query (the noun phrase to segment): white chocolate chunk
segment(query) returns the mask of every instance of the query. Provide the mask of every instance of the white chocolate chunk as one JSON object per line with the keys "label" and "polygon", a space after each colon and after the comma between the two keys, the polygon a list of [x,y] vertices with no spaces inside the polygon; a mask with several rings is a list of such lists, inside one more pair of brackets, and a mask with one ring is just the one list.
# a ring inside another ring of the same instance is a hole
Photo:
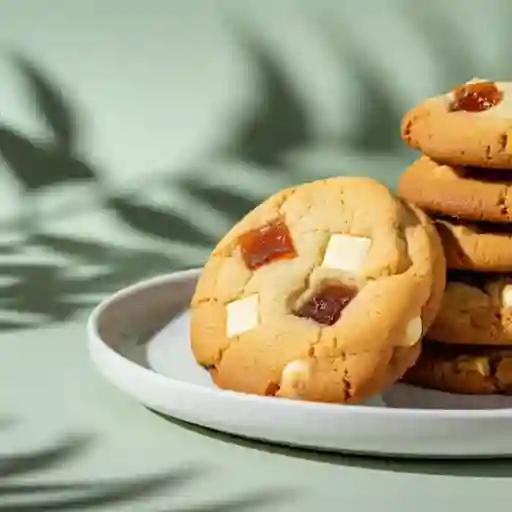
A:
{"label": "white chocolate chunk", "polygon": [[259,299],[257,293],[243,299],[232,302],[227,305],[227,336],[232,337],[257,327],[259,323]]}
{"label": "white chocolate chunk", "polygon": [[422,325],[422,320],[420,316],[419,316],[412,319],[408,324],[406,330],[406,335],[405,346],[412,346],[416,344],[420,339],[422,335],[423,326]]}
{"label": "white chocolate chunk", "polygon": [[287,364],[283,370],[282,375],[282,380],[294,380],[298,377],[308,376],[309,372],[309,367],[308,363],[302,360],[296,360]]}
{"label": "white chocolate chunk", "polygon": [[503,307],[507,308],[508,307],[512,307],[512,284],[508,284],[504,286],[502,290],[501,297]]}
{"label": "white chocolate chunk", "polygon": [[337,269],[354,274],[359,274],[365,263],[366,257],[372,242],[371,238],[354,236],[342,234],[331,235],[323,261],[322,266],[329,268]]}
{"label": "white chocolate chunk", "polygon": [[489,362],[487,358],[483,357],[477,357],[475,358],[471,358],[468,360],[459,359],[458,362],[459,368],[465,371],[472,372],[476,371],[485,377],[490,376],[491,370]]}
{"label": "white chocolate chunk", "polygon": [[503,288],[501,295],[502,306],[505,308],[512,308],[512,285],[510,284],[506,284]]}
{"label": "white chocolate chunk", "polygon": [[310,373],[309,365],[306,361],[300,360],[296,360],[287,364],[283,370],[278,395],[291,397],[299,395],[301,388],[302,390],[309,379]]}

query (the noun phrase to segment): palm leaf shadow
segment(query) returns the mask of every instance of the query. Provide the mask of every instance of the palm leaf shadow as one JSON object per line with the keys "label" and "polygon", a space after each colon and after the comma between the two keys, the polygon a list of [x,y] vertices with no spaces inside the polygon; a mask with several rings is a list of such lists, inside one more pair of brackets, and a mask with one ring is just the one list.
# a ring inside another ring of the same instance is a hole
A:
{"label": "palm leaf shadow", "polygon": [[460,27],[455,23],[450,21],[449,17],[439,9],[434,9],[432,4],[423,4],[417,3],[410,11],[406,19],[412,25],[415,36],[422,38],[426,46],[431,52],[431,56],[435,59],[436,65],[435,69],[438,73],[442,88],[450,88],[473,77],[475,69],[478,67],[471,51],[471,45],[467,45],[467,38],[460,34]]}
{"label": "palm leaf shadow", "polygon": [[[36,325],[42,325],[65,321],[80,309],[69,299],[74,289],[80,286],[78,280],[73,288],[73,280],[67,280],[62,276],[63,269],[60,265],[44,263],[40,264],[36,263],[26,264],[16,264],[0,265],[0,276],[11,276],[17,280],[0,287],[0,309],[6,312],[21,313],[25,315],[36,315],[41,317],[36,320]],[[12,330],[29,326],[34,326],[33,322],[25,323],[14,316],[14,320],[4,319],[0,325],[0,329],[7,330]]]}
{"label": "palm leaf shadow", "polygon": [[135,230],[162,239],[170,241],[179,241],[183,240],[191,244],[204,247],[207,247],[215,243],[215,238],[206,231],[190,222],[186,219],[171,211],[164,211],[156,207],[148,205],[140,204],[128,197],[110,197],[108,200],[108,206],[116,213],[118,217]]}
{"label": "palm leaf shadow", "polygon": [[6,162],[16,178],[27,192],[37,191],[45,187],[65,182],[92,182],[97,181],[96,172],[91,165],[77,159],[70,155],[59,152],[54,147],[41,145],[35,143],[14,129],[4,124],[0,124],[0,154]]}
{"label": "palm leaf shadow", "polygon": [[[123,502],[135,506],[140,505],[141,500],[158,490],[159,495],[172,496],[171,492],[180,497],[182,487],[191,485],[206,472],[204,466],[200,469],[192,466],[164,471],[150,475],[138,475],[131,478],[112,478],[56,481],[53,477],[52,481],[40,479],[45,470],[51,470],[83,455],[85,451],[93,445],[93,438],[89,436],[76,436],[64,439],[52,446],[8,455],[0,454],[0,512],[38,512],[66,510],[79,510],[100,508],[105,511],[106,506],[110,509]],[[265,492],[251,493],[219,501],[208,500],[206,505],[179,507],[180,512],[225,512],[251,510],[281,501],[290,496],[282,490],[270,490]],[[11,426],[13,422],[0,418],[0,428]],[[31,476],[38,477],[37,481],[26,479]]]}
{"label": "palm leaf shadow", "polygon": [[[200,475],[197,470],[187,469],[166,471],[159,474],[128,479],[111,479],[76,481],[27,483],[24,479],[27,475],[37,473],[64,464],[70,459],[78,457],[91,442],[91,438],[76,438],[62,441],[58,444],[41,450],[7,456],[0,456],[0,476],[3,480],[0,484],[0,511],[19,512],[70,510],[82,510],[86,507],[90,508],[112,506],[117,503],[138,499],[158,489],[175,490],[187,484]],[[8,500],[9,504],[4,504]]]}
{"label": "palm leaf shadow", "polygon": [[208,204],[216,210],[227,214],[232,223],[238,220],[256,206],[256,202],[235,188],[227,188],[220,186],[211,185],[199,179],[184,179],[180,184],[194,200]]}
{"label": "palm leaf shadow", "polygon": [[90,443],[91,439],[82,437],[64,440],[58,445],[38,451],[34,451],[29,453],[19,453],[13,456],[0,456],[0,478],[11,478],[17,476],[29,474],[51,466],[57,463],[62,463],[75,457],[85,449]]}
{"label": "palm leaf shadow", "polygon": [[[182,269],[189,266],[190,262],[177,256],[154,250],[125,249],[92,241],[53,235],[35,235],[29,240],[33,245],[54,252],[62,257],[70,258],[79,270],[83,265],[101,267],[103,271],[98,278],[84,278],[79,275],[69,275],[62,265],[49,262],[40,263],[0,263],[0,277],[13,278],[5,284],[0,284],[0,310],[6,313],[19,313],[37,315],[36,321],[20,319],[15,316],[11,319],[3,318],[0,322],[0,330],[12,330],[43,325],[67,320],[72,315],[97,303],[96,295],[110,293],[137,280],[159,273]],[[93,293],[93,298],[87,295]]]}
{"label": "palm leaf shadow", "polygon": [[329,34],[332,46],[340,57],[343,72],[349,73],[356,82],[360,100],[357,104],[357,113],[352,113],[361,121],[353,126],[350,134],[341,140],[341,144],[350,149],[365,152],[389,153],[403,150],[403,145],[399,133],[399,128],[402,116],[402,111],[394,100],[396,93],[383,81],[376,75],[377,71],[368,60],[367,56],[363,50],[355,44],[355,40],[349,35],[341,31],[336,34]]}
{"label": "palm leaf shadow", "polygon": [[4,123],[0,123],[0,153],[11,171],[26,193],[36,192],[46,187],[69,182],[96,183],[100,180],[98,171],[93,165],[83,160],[76,152],[76,135],[78,123],[73,106],[64,96],[59,87],[53,83],[52,79],[25,56],[16,53],[13,59],[24,79],[30,96],[34,101],[38,113],[44,120],[52,134],[51,141],[35,141]]}
{"label": "palm leaf shadow", "polygon": [[36,108],[42,117],[46,122],[48,127],[53,133],[56,144],[60,150],[68,153],[72,152],[75,146],[77,133],[77,121],[70,108],[69,101],[64,95],[61,89],[55,86],[43,72],[31,61],[26,56],[19,54],[14,54],[13,57],[14,62],[22,73],[31,93]]}
{"label": "palm leaf shadow", "polygon": [[238,25],[235,29],[236,39],[246,55],[248,63],[254,66],[254,78],[257,84],[258,106],[254,113],[249,113],[234,130],[235,135],[226,151],[242,160],[265,166],[278,166],[287,152],[309,144],[314,137],[309,118],[303,105],[303,101],[292,86],[281,66],[269,49],[245,29]]}
{"label": "palm leaf shadow", "polygon": [[33,239],[44,248],[53,250],[58,254],[76,258],[90,264],[104,265],[107,269],[99,281],[95,280],[84,281],[80,279],[76,281],[70,280],[67,289],[67,293],[110,292],[120,287],[131,283],[136,280],[163,272],[177,271],[189,266],[189,259],[181,259],[176,255],[166,254],[161,251],[145,249],[124,249],[114,246],[106,246],[95,242],[54,235],[38,235]]}
{"label": "palm leaf shadow", "polygon": [[[112,506],[121,502],[129,502],[140,503],[140,499],[156,490],[163,489],[170,490],[179,489],[197,475],[189,470],[177,471],[154,476],[129,479],[111,479],[103,481],[97,481],[81,482],[61,485],[43,484],[34,488],[17,485],[11,486],[5,485],[0,488],[4,495],[24,495],[23,503],[11,503],[5,507],[0,506],[0,511],[19,512],[29,512],[71,510],[81,510],[98,507]],[[30,492],[39,495],[30,502],[26,503],[26,495]],[[63,494],[63,497],[44,498],[44,494],[54,494],[55,492]]]}
{"label": "palm leaf shadow", "polygon": [[125,252],[121,249],[113,248],[100,243],[74,237],[69,237],[56,235],[42,234],[38,234],[32,236],[28,241],[52,250],[59,254],[63,254],[77,258],[83,262],[92,263],[100,263],[109,264],[111,257],[111,251]]}

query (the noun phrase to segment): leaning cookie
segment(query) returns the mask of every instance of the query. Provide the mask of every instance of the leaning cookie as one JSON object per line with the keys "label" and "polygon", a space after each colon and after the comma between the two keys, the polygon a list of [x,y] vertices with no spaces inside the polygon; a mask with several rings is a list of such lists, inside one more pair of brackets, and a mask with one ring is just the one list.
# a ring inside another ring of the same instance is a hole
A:
{"label": "leaning cookie", "polygon": [[484,168],[512,169],[512,82],[495,82],[476,79],[456,88],[452,91],[435,97],[429,98],[406,113],[401,124],[401,134],[403,139],[409,146],[417,149],[439,161],[456,165],[474,166]]}
{"label": "leaning cookie", "polygon": [[445,253],[447,266],[449,269],[470,270],[485,272],[512,272],[512,229],[507,225],[502,225],[483,223],[478,224],[459,221],[452,219],[435,219],[435,224],[441,237]]}
{"label": "leaning cookie", "polygon": [[404,377],[403,381],[418,386],[448,392],[464,394],[510,394],[512,390],[512,352],[511,348],[472,346],[448,345],[432,341],[424,341],[422,352],[415,365],[409,369]]}
{"label": "leaning cookie", "polygon": [[512,276],[500,275],[488,275],[479,273],[459,272],[450,271],[448,275],[448,281],[440,309],[434,322],[427,333],[428,337],[445,343],[458,344],[512,345]]}
{"label": "leaning cookie", "polygon": [[218,387],[247,393],[326,402],[356,403],[382,391],[400,378],[419,356],[421,335],[430,326],[439,307],[445,280],[444,254],[437,233],[426,216],[396,200],[387,188],[371,179],[340,177],[305,184],[276,193],[246,215],[220,242],[210,256],[200,277],[191,305],[191,337],[192,349],[198,363],[208,368]]}
{"label": "leaning cookie", "polygon": [[417,205],[429,213],[441,214],[464,219],[477,221],[512,222],[512,174],[495,172],[477,173],[470,168],[453,166],[439,163],[426,155],[422,155],[407,168],[398,179],[398,194],[406,200]]}

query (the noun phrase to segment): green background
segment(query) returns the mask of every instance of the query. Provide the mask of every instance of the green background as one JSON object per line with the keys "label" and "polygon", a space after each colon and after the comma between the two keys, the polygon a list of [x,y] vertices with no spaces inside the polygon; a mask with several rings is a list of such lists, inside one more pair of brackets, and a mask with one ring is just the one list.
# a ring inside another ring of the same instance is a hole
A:
{"label": "green background", "polygon": [[512,3],[507,1],[260,1],[70,1],[0,0],[0,421],[0,511],[77,510],[252,510],[293,511],[337,508],[389,510],[481,510],[493,495],[504,498],[512,468],[508,461],[464,464],[382,461],[336,456],[322,456],[238,442],[169,422],[138,406],[105,383],[90,365],[85,347],[84,321],[92,306],[109,293],[142,277],[200,265],[218,238],[241,216],[268,195],[286,186],[331,175],[370,175],[393,187],[399,174],[416,155],[399,140],[400,117],[414,103],[476,76],[503,79],[512,77],[512,63],[509,56]]}

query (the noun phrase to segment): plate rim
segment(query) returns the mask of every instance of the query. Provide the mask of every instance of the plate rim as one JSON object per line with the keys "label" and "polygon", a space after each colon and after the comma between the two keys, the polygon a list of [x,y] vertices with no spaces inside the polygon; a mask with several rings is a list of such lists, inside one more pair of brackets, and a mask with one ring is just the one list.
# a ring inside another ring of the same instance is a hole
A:
{"label": "plate rim", "polygon": [[379,407],[370,405],[348,404],[338,404],[307,401],[291,400],[275,397],[262,396],[224,389],[206,387],[195,383],[182,381],[159,373],[149,368],[145,368],[119,353],[101,338],[98,328],[98,322],[103,313],[113,304],[126,297],[151,288],[156,285],[169,284],[175,282],[199,277],[203,267],[194,267],[186,269],[158,275],[136,281],[112,293],[97,304],[89,314],[86,323],[89,353],[97,367],[98,365],[93,355],[96,350],[107,353],[110,358],[114,358],[129,371],[143,372],[147,378],[166,385],[171,385],[176,388],[186,389],[202,395],[206,398],[221,395],[228,395],[237,401],[251,402],[256,405],[263,404],[267,407],[284,409],[289,408],[295,409],[300,408],[306,412],[337,415],[344,412],[352,414],[377,416],[388,419],[396,416],[412,418],[426,416],[432,419],[436,418],[443,419],[512,419],[512,408],[480,409],[453,409],[431,408],[420,409],[385,407]]}

